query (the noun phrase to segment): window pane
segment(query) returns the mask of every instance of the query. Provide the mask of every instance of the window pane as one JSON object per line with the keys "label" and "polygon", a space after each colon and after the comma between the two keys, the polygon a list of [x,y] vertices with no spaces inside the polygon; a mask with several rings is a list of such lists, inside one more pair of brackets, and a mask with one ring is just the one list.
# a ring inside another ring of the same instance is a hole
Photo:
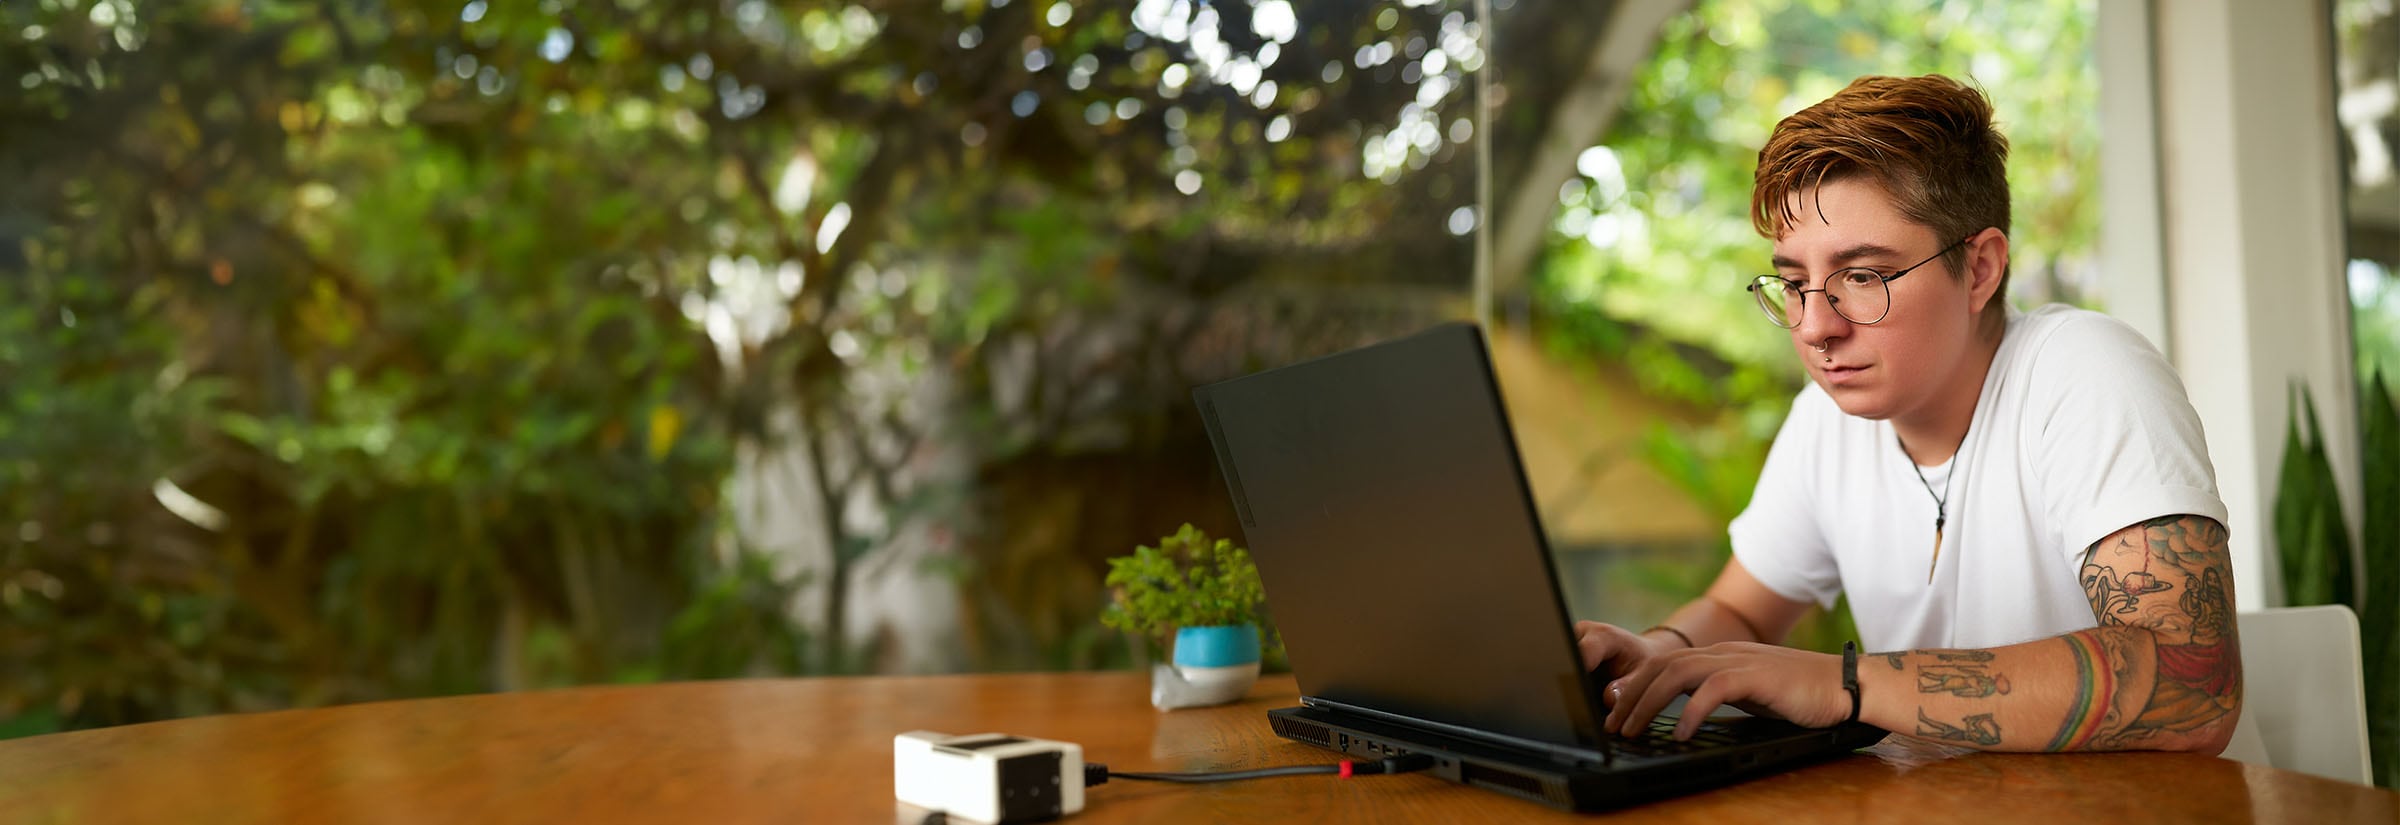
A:
{"label": "window pane", "polygon": [[2400,158],[2400,21],[2392,3],[2373,0],[2340,0],[2334,7],[2337,48],[2337,114],[2340,129],[2348,222],[2345,235],[2348,254],[2347,274],[2352,302],[2358,365],[2362,382],[2380,368],[2388,382],[2400,376],[2400,176],[2394,173]]}

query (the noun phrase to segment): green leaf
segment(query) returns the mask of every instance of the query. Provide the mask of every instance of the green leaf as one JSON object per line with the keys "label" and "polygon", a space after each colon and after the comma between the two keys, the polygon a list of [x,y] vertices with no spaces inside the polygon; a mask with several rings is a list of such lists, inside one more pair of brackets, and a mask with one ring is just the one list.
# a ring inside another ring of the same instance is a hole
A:
{"label": "green leaf", "polygon": [[220,429],[229,436],[255,447],[265,448],[272,439],[268,426],[256,416],[238,412],[228,412],[219,415],[218,422]]}
{"label": "green leaf", "polygon": [[2339,486],[2333,474],[2312,394],[2303,386],[2301,395],[2311,433],[2309,446],[2309,470],[2314,476],[2316,510],[2313,515],[2322,537],[2322,557],[2319,563],[2327,569],[2327,603],[2340,604],[2356,609],[2355,568],[2351,551],[2352,545],[2338,494]]}
{"label": "green leaf", "polygon": [[2294,387],[2282,457],[2274,513],[2274,530],[2287,603],[2295,606],[2335,603],[2334,574],[2324,523],[2325,501],[2333,491],[2321,483],[2328,476],[2319,472],[2316,463],[2322,460],[2321,450],[2315,449],[2316,427],[2313,404],[2307,401],[2306,389]]}
{"label": "green leaf", "polygon": [[2400,787],[2400,507],[2393,504],[2400,501],[2400,405],[2378,369],[2362,397],[2361,424],[2363,492],[2361,547],[2367,585],[2361,619],[2370,742],[2378,785]]}

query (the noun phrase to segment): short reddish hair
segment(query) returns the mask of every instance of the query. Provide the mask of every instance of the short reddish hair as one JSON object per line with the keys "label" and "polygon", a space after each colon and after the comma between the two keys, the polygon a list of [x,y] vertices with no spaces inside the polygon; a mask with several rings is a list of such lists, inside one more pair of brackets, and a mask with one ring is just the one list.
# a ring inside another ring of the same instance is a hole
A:
{"label": "short reddish hair", "polygon": [[[1944,245],[1991,227],[2008,233],[2012,214],[2006,174],[2007,141],[1994,124],[1992,106],[1980,91],[1943,75],[1908,78],[1869,76],[1859,78],[1836,95],[1781,120],[1759,155],[1751,207],[1755,230],[1774,240],[1794,218],[1794,196],[1831,181],[1863,176],[1879,183],[1905,218],[1930,228]],[[1954,274],[1963,272],[1965,249],[1944,256]],[[2005,311],[1997,299],[1986,310],[1987,317]],[[2001,295],[2006,295],[2006,271],[2002,272]]]}

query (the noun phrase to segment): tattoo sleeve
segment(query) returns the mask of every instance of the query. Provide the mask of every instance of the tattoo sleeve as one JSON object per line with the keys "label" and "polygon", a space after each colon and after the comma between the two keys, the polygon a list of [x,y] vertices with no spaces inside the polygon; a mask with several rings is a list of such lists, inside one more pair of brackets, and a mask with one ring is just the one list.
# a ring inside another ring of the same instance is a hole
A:
{"label": "tattoo sleeve", "polygon": [[2211,733],[2230,726],[2241,697],[2240,657],[2230,589],[2231,577],[2226,529],[2211,519],[2187,515],[2155,519],[2112,534],[2087,550],[2079,578],[2100,626],[2062,637],[2075,668],[2073,700],[2048,749],[2065,750],[2165,747],[2207,738]]}

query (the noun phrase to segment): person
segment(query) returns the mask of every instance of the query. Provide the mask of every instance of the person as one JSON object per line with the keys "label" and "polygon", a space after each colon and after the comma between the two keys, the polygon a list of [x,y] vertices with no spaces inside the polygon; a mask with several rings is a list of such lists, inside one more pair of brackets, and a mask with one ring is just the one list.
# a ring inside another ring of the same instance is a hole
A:
{"label": "person", "polygon": [[[2005,141],[1981,92],[1938,74],[1912,78],[1868,77],[1781,121],[1760,153],[1751,208],[1755,228],[1773,242],[1773,271],[1750,286],[1767,318],[1785,329],[1810,378],[1772,445],[1750,504],[1728,527],[1734,553],[1707,592],[1643,633],[1591,621],[1575,625],[1586,666],[1605,669],[1608,729],[1636,736],[1679,694],[1690,697],[1675,734],[1684,739],[1721,704],[1817,727],[1850,721],[1978,749],[2021,751],[2148,749],[2220,753],[2232,734],[2243,695],[2225,517],[2197,417],[2173,368],[2133,329],[2102,314],[2054,304],[2021,313],[2004,300],[2011,244]],[[1847,593],[1867,655],[1840,656],[1777,646],[1812,603],[1825,606]]]}

